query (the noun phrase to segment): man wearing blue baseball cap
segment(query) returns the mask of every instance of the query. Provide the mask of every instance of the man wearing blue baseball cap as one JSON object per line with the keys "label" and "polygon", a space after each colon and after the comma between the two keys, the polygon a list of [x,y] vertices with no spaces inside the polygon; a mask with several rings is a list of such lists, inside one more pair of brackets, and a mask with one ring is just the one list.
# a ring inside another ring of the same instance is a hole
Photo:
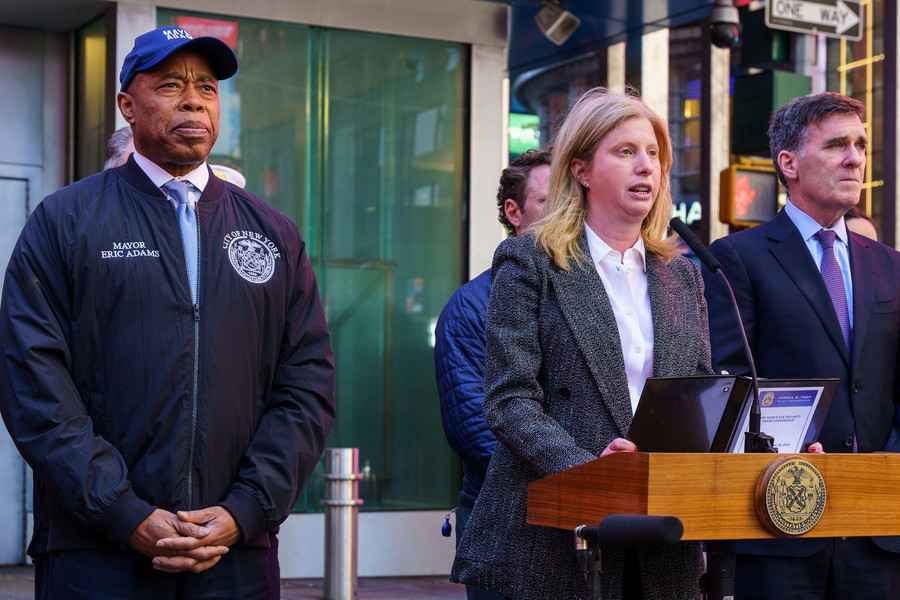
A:
{"label": "man wearing blue baseball cap", "polygon": [[41,484],[40,515],[47,553],[36,572],[37,599],[269,599],[278,597],[275,535],[319,459],[334,417],[334,368],[328,330],[305,245],[294,223],[255,196],[214,176],[206,162],[217,136],[219,119],[218,81],[236,74],[238,61],[230,48],[216,38],[195,38],[179,27],[162,27],[139,36],[120,73],[119,109],[133,131],[135,151],[124,165],[90,176],[47,197],[30,216],[9,263],[0,308],[0,410],[10,434]]}

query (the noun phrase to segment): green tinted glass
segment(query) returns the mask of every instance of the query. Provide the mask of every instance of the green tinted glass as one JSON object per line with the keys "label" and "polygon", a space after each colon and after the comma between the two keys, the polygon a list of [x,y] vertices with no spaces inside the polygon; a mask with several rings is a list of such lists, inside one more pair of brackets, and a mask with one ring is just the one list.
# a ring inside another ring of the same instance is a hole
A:
{"label": "green tinted glass", "polygon": [[[256,20],[210,17],[234,24],[241,71],[222,91],[222,128],[210,161],[233,166],[246,176],[247,188],[291,216],[302,229],[316,271],[330,327],[337,366],[337,421],[327,445],[359,447],[365,509],[443,508],[452,504],[459,484],[459,467],[442,434],[432,357],[435,320],[462,277],[465,180],[465,90],[467,55],[464,45]],[[322,487],[321,465],[302,492],[297,511],[319,511]],[[188,29],[207,17],[160,9],[160,23],[176,23]]]}
{"label": "green tinted glass", "polygon": [[508,129],[509,131],[509,154],[512,159],[523,154],[529,150],[540,148],[540,118],[536,115],[516,113],[510,113]]}
{"label": "green tinted glass", "polygon": [[369,507],[404,508],[445,506],[452,502],[457,470],[441,431],[432,362],[433,332],[437,316],[461,277],[464,115],[462,110],[465,55],[461,45],[347,31],[329,30],[322,37],[324,161],[321,172],[321,239],[323,278],[338,365],[338,423],[331,443],[359,447],[365,476],[362,491]]}

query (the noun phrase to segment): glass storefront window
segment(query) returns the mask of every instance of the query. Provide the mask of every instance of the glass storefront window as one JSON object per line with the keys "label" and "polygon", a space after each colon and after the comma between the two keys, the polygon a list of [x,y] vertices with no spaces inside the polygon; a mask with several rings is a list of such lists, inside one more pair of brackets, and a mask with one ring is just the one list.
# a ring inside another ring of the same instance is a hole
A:
{"label": "glass storefront window", "polygon": [[701,89],[704,42],[702,28],[698,25],[670,29],[669,68],[669,125],[673,146],[673,163],[671,175],[671,188],[673,204],[673,214],[683,220],[699,234],[703,231],[701,156]]}
{"label": "glass storefront window", "polygon": [[[176,23],[188,29],[207,19],[206,32],[228,31],[240,59],[240,72],[221,95],[223,128],[210,160],[235,167],[247,177],[247,188],[295,219],[304,235],[316,271],[332,335],[337,367],[337,422],[327,445],[360,447],[364,509],[431,509],[452,506],[459,483],[459,466],[443,435],[433,369],[433,332],[438,315],[463,274],[464,239],[467,49],[461,44],[248,19],[188,14],[179,11],[159,10],[161,24]],[[316,470],[297,505],[298,511],[319,512],[322,487],[321,471]]]}
{"label": "glass storefront window", "polygon": [[339,371],[339,416],[333,442],[360,447],[365,479],[362,483],[370,508],[433,508],[452,504],[458,470],[442,433],[433,370],[433,332],[439,312],[459,282],[462,265],[463,214],[464,82],[467,60],[464,47],[454,44],[338,30],[325,31],[322,42],[324,75],[328,87],[322,104],[327,115],[322,182],[322,224],[323,274]]}
{"label": "glass storefront window", "polygon": [[76,93],[75,130],[77,148],[74,178],[76,180],[101,171],[106,157],[106,142],[112,132],[113,114],[113,103],[109,100],[115,94],[111,94],[108,46],[109,34],[109,18],[103,15],[78,30],[76,34]]}

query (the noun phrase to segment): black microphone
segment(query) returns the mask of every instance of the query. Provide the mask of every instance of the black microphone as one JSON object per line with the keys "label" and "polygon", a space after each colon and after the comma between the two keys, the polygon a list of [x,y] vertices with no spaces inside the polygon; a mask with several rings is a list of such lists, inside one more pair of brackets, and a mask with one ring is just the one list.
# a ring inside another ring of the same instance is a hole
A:
{"label": "black microphone", "polygon": [[580,525],[575,528],[575,546],[578,563],[591,590],[590,598],[600,600],[605,597],[603,591],[603,568],[601,546],[631,547],[649,545],[673,544],[679,541],[683,534],[683,525],[679,518],[668,516],[627,515],[609,515],[596,525]]}
{"label": "black microphone", "polygon": [[751,371],[751,392],[752,396],[750,414],[749,431],[745,433],[745,453],[772,453],[778,451],[774,446],[774,438],[761,432],[761,410],[759,400],[759,386],[755,362],[749,344],[746,331],[732,287],[719,262],[686,224],[676,217],[670,220],[670,225],[710,271],[719,275],[728,291],[741,335],[746,359]]}
{"label": "black microphone", "polygon": [[691,229],[682,221],[678,217],[670,219],[670,227],[676,231],[681,238],[697,256],[704,265],[712,272],[721,272],[721,265],[715,257],[697,237]]}
{"label": "black microphone", "polygon": [[625,515],[610,515],[601,521],[598,525],[588,526],[579,526],[576,530],[576,535],[591,544],[596,544],[612,546],[631,546],[673,544],[679,541],[683,534],[683,524],[679,518],[668,516]]}

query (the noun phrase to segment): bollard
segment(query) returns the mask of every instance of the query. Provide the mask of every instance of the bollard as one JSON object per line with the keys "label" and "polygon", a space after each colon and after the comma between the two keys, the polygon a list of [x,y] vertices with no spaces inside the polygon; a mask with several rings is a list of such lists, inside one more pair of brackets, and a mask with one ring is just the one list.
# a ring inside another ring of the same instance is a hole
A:
{"label": "bollard", "polygon": [[358,507],[364,503],[359,497],[359,464],[357,448],[327,448],[325,454],[325,488],[322,503],[325,508],[325,600],[354,600],[357,596],[358,521]]}

